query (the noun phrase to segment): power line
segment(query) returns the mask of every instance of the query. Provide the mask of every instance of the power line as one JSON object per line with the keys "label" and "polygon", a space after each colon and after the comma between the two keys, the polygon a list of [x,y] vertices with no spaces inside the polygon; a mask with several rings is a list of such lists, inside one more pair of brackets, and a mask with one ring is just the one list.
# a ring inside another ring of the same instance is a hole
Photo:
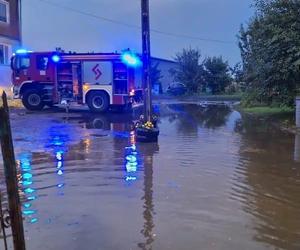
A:
{"label": "power line", "polygon": [[[50,5],[73,12],[83,15],[91,17],[99,20],[108,22],[132,28],[141,30],[141,27],[137,25],[130,24],[117,20],[97,15],[83,11],[70,7],[56,3],[46,0],[39,0],[39,1],[47,4]],[[233,44],[234,42],[232,41],[228,41],[215,39],[203,38],[202,37],[179,34],[169,32],[165,32],[160,30],[155,29],[151,29],[151,32],[156,33],[162,35],[179,38],[183,38],[187,39],[196,40],[207,42],[211,42],[227,44]]]}
{"label": "power line", "polygon": [[235,42],[231,41],[228,41],[215,39],[203,38],[195,36],[186,35],[182,34],[178,34],[174,33],[166,32],[154,29],[151,29],[151,31],[156,33],[159,34],[163,34],[163,35],[175,37],[180,38],[185,38],[193,40],[199,40],[207,42],[212,42],[228,44],[232,44]]}
{"label": "power line", "polygon": [[116,20],[100,16],[96,15],[92,13],[85,12],[74,8],[63,5],[46,0],[40,0],[38,1],[43,2],[50,5],[64,9],[80,14],[91,17],[102,20],[103,21],[109,22],[125,26],[132,28],[141,29],[141,27],[136,25],[129,24]]}

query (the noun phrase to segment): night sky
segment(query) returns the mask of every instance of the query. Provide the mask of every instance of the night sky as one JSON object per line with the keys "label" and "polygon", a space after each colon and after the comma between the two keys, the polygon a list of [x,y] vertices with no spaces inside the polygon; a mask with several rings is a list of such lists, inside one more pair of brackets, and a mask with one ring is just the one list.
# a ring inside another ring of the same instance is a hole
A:
{"label": "night sky", "polygon": [[[34,0],[23,0],[23,21],[23,43],[26,48],[36,51],[52,50],[56,47],[61,47],[67,51],[88,52],[86,51],[105,52],[119,51],[125,48],[130,48],[136,51],[140,51],[141,38],[140,31],[140,0]],[[153,56],[170,59],[183,48],[192,47],[199,48],[204,56],[222,56],[232,64],[241,60],[236,37],[241,23],[246,23],[253,12],[251,5],[252,0],[150,0],[152,36],[152,52]]]}

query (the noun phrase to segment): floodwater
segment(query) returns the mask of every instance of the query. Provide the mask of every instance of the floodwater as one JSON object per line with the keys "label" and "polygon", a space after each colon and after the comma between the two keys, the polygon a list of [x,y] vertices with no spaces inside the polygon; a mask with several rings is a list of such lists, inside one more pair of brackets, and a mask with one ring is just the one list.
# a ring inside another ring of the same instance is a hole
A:
{"label": "floodwater", "polygon": [[155,111],[160,114],[160,135],[158,144],[138,144],[132,131],[134,118],[129,115],[93,115],[83,112],[69,113],[46,111],[42,113],[27,113],[23,110],[11,113],[17,163],[20,173],[20,184],[27,249],[32,250],[45,250],[156,249],[189,250],[208,249],[242,250],[251,249],[300,249],[300,137],[280,131],[270,122],[245,116],[227,106],[208,106],[192,104],[161,104],[155,107]]}

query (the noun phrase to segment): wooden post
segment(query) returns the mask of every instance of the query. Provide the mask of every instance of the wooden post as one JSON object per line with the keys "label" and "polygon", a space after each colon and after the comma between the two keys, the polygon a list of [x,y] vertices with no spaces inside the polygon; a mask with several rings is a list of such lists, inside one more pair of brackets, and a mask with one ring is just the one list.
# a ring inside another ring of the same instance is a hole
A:
{"label": "wooden post", "polygon": [[3,157],[5,174],[7,190],[8,197],[9,211],[13,240],[15,250],[25,250],[25,242],[23,225],[23,221],[21,209],[21,205],[19,195],[17,176],[16,164],[13,145],[10,123],[9,118],[9,112],[7,100],[7,96],[5,92],[3,92],[2,96],[3,106],[4,107],[0,107],[0,135],[2,154]]}
{"label": "wooden post", "polygon": [[4,244],[4,246],[5,250],[8,250],[7,237],[5,229],[6,225],[5,224],[5,217],[2,205],[2,193],[0,189],[0,221],[1,225],[0,223],[0,228],[2,231],[3,238]]}
{"label": "wooden post", "polygon": [[150,29],[149,6],[149,0],[141,0],[141,9],[142,17],[141,15],[142,25],[142,46],[143,76],[143,86],[145,95],[144,98],[144,115],[146,120],[148,121],[152,121],[152,86],[150,78],[151,57],[150,34]]}
{"label": "wooden post", "polygon": [[295,136],[294,152],[294,161],[296,162],[300,162],[300,134],[298,131]]}
{"label": "wooden post", "polygon": [[296,127],[299,131],[300,127],[300,96],[297,96],[296,99]]}

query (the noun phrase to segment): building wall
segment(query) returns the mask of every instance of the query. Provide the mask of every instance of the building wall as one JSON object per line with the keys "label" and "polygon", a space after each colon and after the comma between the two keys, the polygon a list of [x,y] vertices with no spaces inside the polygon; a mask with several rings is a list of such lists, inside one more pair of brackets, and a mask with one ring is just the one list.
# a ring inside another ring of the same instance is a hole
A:
{"label": "building wall", "polygon": [[5,45],[8,49],[8,56],[6,62],[2,63],[0,61],[0,87],[7,87],[11,85],[11,80],[10,59],[12,55],[13,51],[15,51],[20,45],[21,36],[20,32],[19,11],[19,0],[0,0],[1,2],[5,1],[9,3],[9,23],[0,22],[0,45]]}
{"label": "building wall", "polygon": [[[0,64],[0,86],[3,87],[7,87],[11,85],[11,75],[10,60],[5,64]],[[6,38],[0,36],[0,44],[3,44],[8,45],[9,50],[8,51],[8,57],[11,58],[13,51],[14,51],[19,47],[20,43],[21,42],[17,41]]]}
{"label": "building wall", "polygon": [[8,25],[7,23],[0,22],[0,36],[2,36],[15,40],[19,41],[21,36],[20,31],[19,12],[19,1],[17,0],[0,0],[3,2],[8,2],[9,4],[9,21]]}
{"label": "building wall", "polygon": [[169,85],[173,82],[174,82],[173,78],[170,73],[169,70],[177,67],[177,63],[176,62],[158,58],[152,58],[152,62],[155,66],[156,63],[159,63],[158,68],[161,72],[162,77],[161,80],[162,88],[162,92],[165,93]]}

